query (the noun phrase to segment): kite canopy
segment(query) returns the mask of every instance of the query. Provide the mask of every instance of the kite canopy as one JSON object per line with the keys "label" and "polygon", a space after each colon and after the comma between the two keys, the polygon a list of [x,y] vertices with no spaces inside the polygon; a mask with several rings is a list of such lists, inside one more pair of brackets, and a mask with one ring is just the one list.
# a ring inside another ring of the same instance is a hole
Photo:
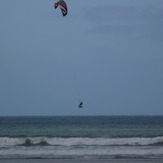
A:
{"label": "kite canopy", "polygon": [[55,9],[59,6],[62,12],[62,15],[65,16],[67,15],[68,11],[67,6],[64,0],[59,0],[58,2],[54,4],[54,7]]}

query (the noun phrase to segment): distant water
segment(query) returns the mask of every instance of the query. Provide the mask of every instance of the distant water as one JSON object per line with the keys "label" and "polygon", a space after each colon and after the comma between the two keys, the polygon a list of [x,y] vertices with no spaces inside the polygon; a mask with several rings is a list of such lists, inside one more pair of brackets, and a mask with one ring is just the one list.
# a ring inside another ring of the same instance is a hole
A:
{"label": "distant water", "polygon": [[152,158],[163,158],[163,116],[52,116],[50,117],[0,117],[0,158],[89,158]]}

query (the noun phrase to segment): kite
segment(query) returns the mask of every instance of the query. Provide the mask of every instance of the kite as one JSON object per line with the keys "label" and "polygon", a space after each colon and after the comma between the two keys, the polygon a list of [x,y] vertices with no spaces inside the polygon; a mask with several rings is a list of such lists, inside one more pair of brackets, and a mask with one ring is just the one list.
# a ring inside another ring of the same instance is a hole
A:
{"label": "kite", "polygon": [[66,16],[68,12],[67,5],[64,0],[59,0],[58,2],[54,4],[54,7],[55,9],[59,6],[61,10],[63,16]]}

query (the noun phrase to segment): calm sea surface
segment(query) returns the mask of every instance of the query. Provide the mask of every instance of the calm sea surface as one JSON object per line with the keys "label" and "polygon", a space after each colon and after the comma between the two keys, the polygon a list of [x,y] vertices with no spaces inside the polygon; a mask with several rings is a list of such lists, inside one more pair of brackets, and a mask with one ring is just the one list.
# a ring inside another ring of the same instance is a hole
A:
{"label": "calm sea surface", "polygon": [[163,158],[163,116],[52,116],[50,117],[0,117],[0,158],[84,158],[147,158]]}

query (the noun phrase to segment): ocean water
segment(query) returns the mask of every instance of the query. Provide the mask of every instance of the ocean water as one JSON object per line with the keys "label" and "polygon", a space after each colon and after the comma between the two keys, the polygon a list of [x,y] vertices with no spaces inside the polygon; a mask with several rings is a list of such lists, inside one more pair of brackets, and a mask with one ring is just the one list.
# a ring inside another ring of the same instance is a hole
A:
{"label": "ocean water", "polygon": [[46,117],[0,117],[0,158],[84,158],[86,159],[93,158],[99,159],[108,158],[163,158],[163,116],[52,116]]}

